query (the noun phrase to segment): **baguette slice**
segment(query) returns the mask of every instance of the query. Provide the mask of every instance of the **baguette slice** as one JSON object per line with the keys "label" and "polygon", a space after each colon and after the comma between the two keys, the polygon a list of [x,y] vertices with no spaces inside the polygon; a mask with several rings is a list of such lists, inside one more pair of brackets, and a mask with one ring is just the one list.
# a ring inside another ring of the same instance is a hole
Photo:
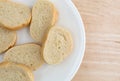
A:
{"label": "baguette slice", "polygon": [[4,57],[4,61],[7,61],[17,63],[23,64],[28,66],[33,70],[35,70],[42,65],[43,61],[42,57],[41,56],[41,47],[39,45],[33,44],[26,44],[22,45],[16,46],[12,48],[6,52]]}
{"label": "baguette slice", "polygon": [[43,39],[46,34],[50,28],[51,27],[54,25],[57,19],[57,11],[52,3],[48,0],[38,0],[34,6],[33,5],[32,14],[32,20],[30,28],[30,33],[33,39],[40,43],[43,43],[44,42]]}
{"label": "baguette slice", "polygon": [[17,64],[6,62],[2,62],[4,63],[0,63],[0,81],[34,81],[33,75],[31,70],[27,67],[23,65],[19,64]]}
{"label": "baguette slice", "polygon": [[0,27],[0,53],[2,53],[7,50],[7,49],[11,47],[15,44],[16,40],[16,32],[14,31],[12,31],[2,27]]}
{"label": "baguette slice", "polygon": [[46,62],[46,63],[51,64],[57,64],[61,62],[69,55],[72,50],[73,44],[72,38],[69,32],[66,30],[62,28],[58,27],[54,27],[52,28],[51,28],[48,34],[47,38],[43,47],[43,57]]}
{"label": "baguette slice", "polygon": [[26,6],[22,4],[20,4],[6,0],[0,0],[0,26],[2,26],[12,30],[16,30],[26,26],[30,23],[31,17],[31,9]]}

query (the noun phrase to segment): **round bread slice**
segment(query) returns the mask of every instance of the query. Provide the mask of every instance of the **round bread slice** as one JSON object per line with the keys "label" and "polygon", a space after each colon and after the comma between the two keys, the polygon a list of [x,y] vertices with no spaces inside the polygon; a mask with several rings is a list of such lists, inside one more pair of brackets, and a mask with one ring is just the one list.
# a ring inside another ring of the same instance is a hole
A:
{"label": "round bread slice", "polygon": [[43,60],[41,56],[41,47],[39,45],[33,44],[26,44],[22,45],[16,46],[12,48],[6,52],[4,57],[4,61],[7,61],[17,63],[23,64],[28,66],[33,70],[35,70],[43,64]]}
{"label": "round bread slice", "polygon": [[16,30],[26,26],[30,23],[31,17],[31,9],[28,7],[22,4],[17,4],[19,3],[12,2],[8,0],[0,0],[0,26],[3,26],[7,28],[12,30]]}
{"label": "round bread slice", "polygon": [[16,40],[16,32],[14,31],[12,31],[2,27],[0,27],[0,54],[7,50],[7,49],[11,47],[15,44]]}
{"label": "round bread slice", "polygon": [[56,21],[58,16],[57,11],[52,3],[48,0],[37,0],[36,4],[33,6],[32,13],[32,19],[30,29],[30,33],[33,39],[42,44],[44,42],[43,39],[50,28],[51,27],[55,24]]}
{"label": "round bread slice", "polygon": [[61,62],[69,55],[72,50],[73,46],[73,43],[71,35],[68,31],[60,27],[55,27],[51,28],[47,36],[47,38],[43,47],[43,57],[46,62],[46,63],[51,64],[57,64]]}
{"label": "round bread slice", "polygon": [[0,63],[0,81],[34,81],[33,75],[31,70],[27,67],[23,65],[19,64],[17,64],[6,62],[2,62],[4,63]]}

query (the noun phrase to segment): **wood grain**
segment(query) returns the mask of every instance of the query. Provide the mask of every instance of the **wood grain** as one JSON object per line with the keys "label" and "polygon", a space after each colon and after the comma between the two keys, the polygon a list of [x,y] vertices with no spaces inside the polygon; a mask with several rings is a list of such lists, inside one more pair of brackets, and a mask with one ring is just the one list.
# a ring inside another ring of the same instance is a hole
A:
{"label": "wood grain", "polygon": [[73,1],[77,7],[80,12],[84,22],[86,31],[87,42],[85,56],[82,64],[81,67],[76,75],[72,81],[120,81],[120,0],[73,0]]}

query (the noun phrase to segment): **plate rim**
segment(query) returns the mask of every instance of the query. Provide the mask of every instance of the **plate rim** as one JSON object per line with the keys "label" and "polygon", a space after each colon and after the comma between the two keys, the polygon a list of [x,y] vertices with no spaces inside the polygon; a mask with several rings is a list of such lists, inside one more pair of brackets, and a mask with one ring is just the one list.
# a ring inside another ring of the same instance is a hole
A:
{"label": "plate rim", "polygon": [[78,10],[72,1],[73,0],[67,0],[66,2],[71,8],[74,12],[76,15],[78,21],[79,19],[79,24],[81,24],[82,28],[81,26],[82,36],[82,40],[83,38],[82,43],[82,48],[83,46],[82,52],[80,52],[82,55],[83,56],[76,60],[79,62],[78,66],[77,64],[75,68],[74,66],[74,70],[72,72],[64,81],[71,81],[79,69],[81,65],[84,55],[85,51],[86,41],[85,29],[83,21],[79,11]]}

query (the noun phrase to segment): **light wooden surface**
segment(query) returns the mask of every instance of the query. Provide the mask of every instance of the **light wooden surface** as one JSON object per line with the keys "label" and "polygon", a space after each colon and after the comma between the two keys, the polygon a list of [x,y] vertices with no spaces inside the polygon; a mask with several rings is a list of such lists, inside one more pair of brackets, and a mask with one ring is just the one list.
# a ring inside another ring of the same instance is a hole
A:
{"label": "light wooden surface", "polygon": [[73,0],[78,9],[81,13],[85,25],[87,41],[85,56],[82,64],[81,67],[76,75],[72,81],[120,81],[120,0]]}

